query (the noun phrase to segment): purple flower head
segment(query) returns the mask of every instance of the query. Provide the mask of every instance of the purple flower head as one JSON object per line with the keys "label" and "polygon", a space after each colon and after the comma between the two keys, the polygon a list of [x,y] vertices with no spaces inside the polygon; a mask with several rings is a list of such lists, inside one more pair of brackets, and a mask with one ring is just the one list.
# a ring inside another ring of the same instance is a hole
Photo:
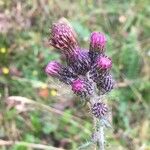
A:
{"label": "purple flower head", "polygon": [[55,61],[51,61],[53,62],[49,62],[45,69],[46,74],[54,77],[58,77],[59,75],[59,73],[62,68],[61,64]]}
{"label": "purple flower head", "polygon": [[103,53],[107,40],[105,35],[103,33],[97,32],[92,32],[90,39],[90,50],[93,51],[97,51],[101,53],[102,52]]}
{"label": "purple flower head", "polygon": [[101,102],[99,102],[95,103],[92,107],[92,113],[96,118],[100,118],[105,116],[107,114],[108,110],[107,106],[105,106],[107,105]]}
{"label": "purple flower head", "polygon": [[70,55],[68,55],[67,60],[68,65],[74,70],[75,73],[76,71],[76,74],[81,75],[85,75],[89,70],[91,66],[90,58],[88,52],[86,50],[79,48],[76,49],[78,50]]}
{"label": "purple flower head", "polygon": [[110,69],[112,67],[112,63],[111,59],[105,56],[100,56],[102,57],[98,57],[96,61],[97,68],[105,70]]}
{"label": "purple flower head", "polygon": [[[109,72],[112,66],[112,62],[111,59],[105,56],[101,56],[97,58],[95,63],[92,67],[89,72],[89,77],[98,85],[98,89],[101,89],[99,88],[101,84],[102,83],[108,84],[107,83],[108,79],[105,83],[104,80],[106,80],[106,77],[109,76]],[[108,85],[107,87],[109,88],[112,87]],[[110,90],[105,90],[108,91]],[[105,86],[104,84],[103,86]]]}
{"label": "purple flower head", "polygon": [[72,70],[72,68],[64,66],[59,63],[55,61],[51,61],[53,62],[49,62],[45,69],[46,74],[56,78],[58,79],[62,82],[66,84],[71,84],[73,80],[75,80],[77,77],[76,73]]}
{"label": "purple flower head", "polygon": [[79,79],[75,80],[74,80],[72,84],[72,90],[75,92],[80,92],[84,91],[84,81]]}
{"label": "purple flower head", "polygon": [[67,66],[68,67],[63,67],[63,68],[60,73],[60,79],[58,79],[66,84],[71,84],[72,82],[73,81],[78,77],[76,73],[73,71],[71,67]]}
{"label": "purple flower head", "polygon": [[71,85],[72,87],[72,91],[73,89],[74,93],[82,97],[87,97],[91,95],[93,91],[93,89],[91,85],[91,82],[86,79],[77,79],[73,81]]}
{"label": "purple flower head", "polygon": [[101,94],[104,94],[111,91],[114,87],[115,82],[114,81],[111,75],[112,74],[109,74],[103,77],[103,78],[98,81],[97,82],[97,88],[100,90]]}
{"label": "purple flower head", "polygon": [[51,36],[49,41],[50,45],[51,45],[56,48],[61,49],[65,54],[65,51],[73,51],[78,44],[77,43],[76,36],[75,32],[66,19],[63,18],[61,19],[57,22],[54,24],[53,25],[51,31]]}

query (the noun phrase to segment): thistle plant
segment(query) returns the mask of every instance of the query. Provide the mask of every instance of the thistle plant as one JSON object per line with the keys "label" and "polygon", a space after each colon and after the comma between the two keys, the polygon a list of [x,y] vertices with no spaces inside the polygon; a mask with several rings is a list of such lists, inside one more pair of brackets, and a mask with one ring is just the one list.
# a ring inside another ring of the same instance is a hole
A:
{"label": "thistle plant", "polygon": [[65,66],[56,61],[49,62],[45,69],[46,74],[53,77],[58,79],[62,82],[69,85],[74,93],[82,98],[88,104],[92,116],[94,121],[94,129],[92,138],[92,142],[97,143],[99,150],[104,150],[104,128],[109,126],[108,116],[109,112],[109,108],[103,99],[103,96],[112,90],[114,85],[114,81],[112,77],[110,72],[112,65],[112,59],[105,55],[106,44],[107,40],[104,34],[99,32],[95,32],[91,33],[89,50],[84,49],[79,46],[77,39],[76,33],[66,19],[62,18],[57,22],[52,25],[50,38],[48,43],[55,48],[59,49],[66,58],[66,64]]}

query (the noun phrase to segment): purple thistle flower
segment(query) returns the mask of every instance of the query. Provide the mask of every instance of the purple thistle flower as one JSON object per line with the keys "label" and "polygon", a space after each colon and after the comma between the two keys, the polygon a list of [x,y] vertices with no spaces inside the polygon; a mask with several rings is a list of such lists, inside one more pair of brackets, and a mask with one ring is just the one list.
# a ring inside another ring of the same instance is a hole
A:
{"label": "purple thistle flower", "polygon": [[65,67],[63,66],[59,63],[55,61],[51,61],[53,62],[49,62],[45,69],[46,74],[56,78],[63,82],[67,84],[71,84],[73,80],[74,80],[78,77],[77,76],[70,67]]}
{"label": "purple thistle flower", "polygon": [[101,94],[104,94],[111,91],[113,89],[114,85],[115,84],[113,79],[111,75],[109,74],[102,79],[97,82],[97,88],[100,90]]}
{"label": "purple thistle flower", "polygon": [[62,65],[59,63],[55,61],[51,61],[53,62],[49,62],[45,69],[45,73],[48,75],[55,77],[59,77],[60,76],[60,72],[62,68]]}
{"label": "purple thistle flower", "polygon": [[51,36],[49,40],[50,45],[56,48],[60,49],[65,56],[67,64],[67,66],[64,66],[55,61],[51,62],[46,66],[45,70],[46,74],[54,77],[67,84],[71,85],[72,90],[76,95],[80,96],[89,102],[91,106],[91,111],[93,115],[97,118],[95,124],[99,124],[101,120],[104,125],[97,126],[94,134],[95,137],[93,142],[98,142],[100,148],[104,149],[104,141],[103,126],[108,124],[106,118],[105,118],[108,114],[108,108],[106,104],[102,102],[98,101],[100,95],[107,93],[113,89],[114,85],[114,81],[110,73],[110,70],[112,66],[112,62],[110,58],[105,55],[105,49],[107,40],[105,34],[98,32],[93,32],[90,37],[90,45],[89,52],[79,47],[76,37],[76,34],[66,19],[61,19],[52,26],[51,32]]}
{"label": "purple thistle flower", "polygon": [[[67,84],[71,84],[72,86],[72,90],[78,95],[85,97],[89,95],[91,95],[91,91],[93,90],[93,84],[86,79],[86,77],[83,77],[83,79],[80,79],[81,76],[86,76],[87,72],[88,72],[89,77],[96,83],[98,89],[103,93],[105,93],[109,91],[113,88],[114,84],[113,80],[109,72],[112,66],[112,62],[111,59],[106,56],[105,56],[104,52],[107,40],[105,35],[102,33],[98,32],[94,32],[91,34],[90,41],[90,47],[89,52],[86,51],[79,47],[79,46],[76,39],[76,35],[73,29],[68,22],[68,21],[63,18],[54,24],[53,24],[51,32],[50,44],[56,48],[59,48],[65,55],[68,67],[63,66],[57,62],[50,62],[47,66],[45,70],[47,74],[57,78],[61,81]],[[79,91],[77,87],[81,87]]]}
{"label": "purple thistle flower", "polygon": [[106,36],[102,33],[98,32],[94,32],[91,34],[90,41],[90,51],[96,51],[100,53],[103,53],[104,51],[105,46],[107,41]]}
{"label": "purple thistle flower", "polygon": [[85,79],[81,79],[77,78],[79,79],[74,80],[71,85],[72,87],[73,92],[77,95],[83,97],[83,98],[88,97],[91,95],[92,95],[93,91],[93,87],[91,82],[89,80]]}
{"label": "purple thistle flower", "polygon": [[100,56],[102,57],[98,57],[96,60],[97,69],[100,70],[108,70],[112,67],[112,63],[111,59],[105,56]]}
{"label": "purple thistle flower", "polygon": [[76,50],[76,48],[78,45],[76,38],[76,36],[75,32],[66,19],[63,18],[61,19],[57,22],[54,24],[53,25],[51,31],[51,36],[49,41],[50,45],[51,45],[56,48],[61,49],[64,54],[67,53],[71,53]]}
{"label": "purple thistle flower", "polygon": [[112,66],[112,62],[111,59],[105,56],[101,56],[97,58],[95,63],[92,67],[92,68],[89,73],[90,77],[94,82],[98,82],[104,78],[104,77],[108,75],[109,71],[110,70]]}
{"label": "purple thistle flower", "polygon": [[99,118],[104,117],[107,113],[108,112],[108,108],[107,108],[106,104],[105,104],[101,102],[98,102],[94,104],[91,109],[92,110],[92,114],[97,118]]}
{"label": "purple thistle flower", "polygon": [[78,48],[78,50],[74,53],[71,54],[73,55],[68,55],[67,60],[68,65],[75,71],[73,72],[75,72],[79,75],[85,75],[89,70],[91,66],[90,60],[88,52],[80,48]]}
{"label": "purple thistle flower", "polygon": [[105,35],[102,33],[98,32],[94,32],[91,34],[90,41],[90,49],[89,53],[91,60],[92,63],[94,63],[97,56],[105,54],[104,53],[104,51],[107,40]]}

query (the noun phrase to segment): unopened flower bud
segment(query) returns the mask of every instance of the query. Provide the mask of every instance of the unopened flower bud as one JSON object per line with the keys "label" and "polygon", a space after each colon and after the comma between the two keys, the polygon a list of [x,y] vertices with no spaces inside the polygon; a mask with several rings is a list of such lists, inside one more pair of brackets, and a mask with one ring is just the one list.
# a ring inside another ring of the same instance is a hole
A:
{"label": "unopened flower bud", "polygon": [[92,114],[97,118],[99,118],[104,117],[107,113],[108,112],[108,108],[107,108],[106,104],[105,104],[101,102],[98,102],[94,104],[91,109],[92,110]]}
{"label": "unopened flower bud", "polygon": [[83,97],[83,98],[88,97],[91,95],[92,95],[93,91],[93,87],[91,82],[86,79],[77,79],[73,81],[71,85],[72,87],[73,92],[77,95]]}
{"label": "unopened flower bud", "polygon": [[66,19],[62,18],[63,19],[60,19],[57,23],[53,24],[51,31],[51,36],[49,41],[50,45],[51,45],[56,48],[60,49],[65,53],[67,51],[72,52],[70,51],[74,51],[78,44],[77,43],[76,36],[75,32]]}
{"label": "unopened flower bud", "polygon": [[91,66],[90,60],[88,52],[82,49],[78,48],[77,52],[73,53],[73,54],[68,56],[67,58],[67,62],[68,64],[73,70],[75,72],[79,75],[85,75],[89,70]]}
{"label": "unopened flower bud", "polygon": [[103,57],[98,57],[96,61],[96,65],[98,70],[107,70],[111,68],[112,67],[112,63],[111,59],[105,56],[101,56]]}
{"label": "unopened flower bud", "polygon": [[45,69],[46,74],[54,77],[58,77],[62,68],[62,65],[59,63],[55,61],[51,61],[53,62],[49,62]]}
{"label": "unopened flower bud", "polygon": [[97,82],[97,88],[100,90],[101,94],[104,94],[111,91],[113,89],[114,85],[114,81],[111,75],[109,74],[102,79]]}
{"label": "unopened flower bud", "polygon": [[106,44],[107,40],[105,35],[102,33],[98,32],[94,32],[91,34],[90,41],[90,52],[89,50],[90,57],[93,63],[94,61],[98,55],[105,53],[104,52],[104,51]]}
{"label": "unopened flower bud", "polygon": [[89,73],[90,74],[90,78],[95,82],[99,82],[99,80],[101,80],[108,74],[110,69],[111,69],[112,65],[112,63],[111,59],[105,56],[101,56],[97,58],[95,63]]}
{"label": "unopened flower bud", "polygon": [[107,41],[106,36],[102,33],[98,32],[94,32],[91,34],[90,41],[90,50],[93,51],[97,51],[101,53],[102,52],[103,52]]}
{"label": "unopened flower bud", "polygon": [[78,77],[77,76],[73,71],[72,68],[68,67],[65,67],[59,63],[55,61],[51,61],[53,62],[49,62],[45,69],[46,74],[56,78],[65,83],[66,84],[71,84],[73,80],[74,80]]}

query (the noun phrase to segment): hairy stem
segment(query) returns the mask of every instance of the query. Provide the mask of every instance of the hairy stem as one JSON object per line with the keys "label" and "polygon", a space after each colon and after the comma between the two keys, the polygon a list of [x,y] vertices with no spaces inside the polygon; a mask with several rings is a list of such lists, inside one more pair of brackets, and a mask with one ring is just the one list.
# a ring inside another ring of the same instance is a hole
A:
{"label": "hairy stem", "polygon": [[105,149],[104,146],[104,126],[101,125],[99,128],[98,135],[98,144],[99,150],[104,150]]}
{"label": "hairy stem", "polygon": [[[98,148],[98,150],[105,150],[104,143],[104,124],[100,123],[102,122],[96,118],[95,117],[94,115],[93,118],[93,122],[94,134],[96,135],[96,139]],[[89,104],[89,108],[90,106],[91,108],[93,103],[94,104],[98,99],[99,101],[100,97],[96,91],[96,86],[94,82],[92,80],[91,78],[90,80],[89,73],[87,73],[87,77],[89,81],[93,82],[93,86],[95,87],[94,90],[92,97],[91,95],[90,102],[91,106]]]}

